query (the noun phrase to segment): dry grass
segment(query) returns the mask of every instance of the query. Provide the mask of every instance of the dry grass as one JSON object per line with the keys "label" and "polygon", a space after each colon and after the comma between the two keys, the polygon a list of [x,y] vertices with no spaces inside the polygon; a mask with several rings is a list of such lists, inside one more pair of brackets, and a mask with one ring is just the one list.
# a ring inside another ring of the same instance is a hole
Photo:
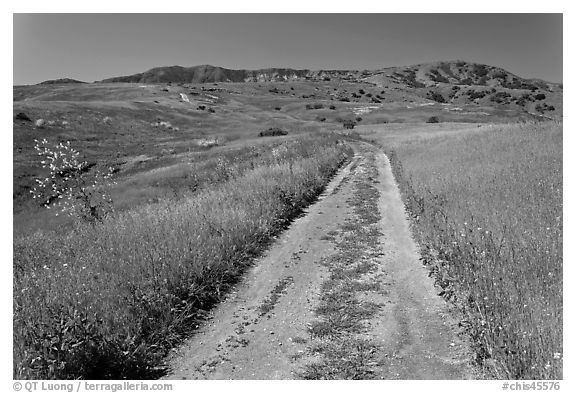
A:
{"label": "dry grass", "polygon": [[14,239],[14,378],[57,379],[82,378],[92,379],[147,378],[156,376],[155,367],[166,353],[197,325],[211,306],[218,300],[269,241],[296,214],[318,194],[338,167],[351,153],[347,146],[328,136],[316,136],[288,141],[255,160],[234,164],[223,159],[220,170],[228,174],[226,180],[180,199],[163,201],[118,213],[101,224],[78,226],[67,235],[41,231]]}
{"label": "dry grass", "polygon": [[562,262],[562,123],[557,123],[522,124],[487,126],[480,132],[404,141],[398,144],[390,156],[407,207],[413,218],[413,231],[421,246],[424,260],[429,265],[445,297],[461,307],[466,316],[465,324],[474,342],[478,362],[494,377],[510,379],[561,379],[563,350],[562,333]]}

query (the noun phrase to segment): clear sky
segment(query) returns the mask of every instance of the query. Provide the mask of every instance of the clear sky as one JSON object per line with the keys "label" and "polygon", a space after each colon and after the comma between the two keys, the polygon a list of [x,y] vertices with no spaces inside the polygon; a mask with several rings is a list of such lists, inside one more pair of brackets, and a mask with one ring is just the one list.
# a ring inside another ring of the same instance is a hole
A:
{"label": "clear sky", "polygon": [[372,69],[442,60],[460,59],[502,67],[522,77],[562,82],[562,14],[13,14],[13,84],[33,84],[44,80],[66,77],[87,81],[101,80],[108,77],[133,74],[158,66],[175,65],[189,66],[207,64],[236,69],[252,69],[272,67],[319,69]]}

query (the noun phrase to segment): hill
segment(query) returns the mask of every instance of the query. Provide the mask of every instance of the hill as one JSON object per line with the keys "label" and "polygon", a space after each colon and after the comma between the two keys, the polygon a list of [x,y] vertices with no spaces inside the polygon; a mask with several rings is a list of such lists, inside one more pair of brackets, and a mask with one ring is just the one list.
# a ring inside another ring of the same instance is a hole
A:
{"label": "hill", "polygon": [[418,87],[433,86],[439,84],[498,87],[513,89],[526,89],[530,90],[543,89],[547,89],[556,84],[534,79],[528,79],[522,78],[506,70],[501,68],[483,64],[454,60],[456,61],[441,61],[410,66],[386,68],[377,71],[372,74],[369,79],[373,81],[379,81],[383,77]]}
{"label": "hill", "polygon": [[[277,68],[269,68],[254,70],[240,69],[236,70],[210,65],[202,65],[190,67],[174,66],[156,67],[144,72],[126,76],[110,77],[99,82],[104,83],[198,83],[282,81],[303,79],[308,80],[327,80],[331,79],[362,80],[379,85],[389,83],[402,84],[408,87],[417,88],[436,86],[440,84],[497,87],[512,89],[529,90],[561,88],[560,84],[547,82],[537,79],[525,79],[501,68],[488,65],[458,60],[452,61],[442,61],[409,66],[384,68],[377,70],[321,70],[313,71],[305,69]],[[55,82],[62,83],[69,80],[61,79]],[[42,83],[54,83],[54,81],[48,81]]]}
{"label": "hill", "polygon": [[298,70],[279,68],[271,68],[259,70],[235,70],[208,65],[200,65],[191,67],[173,66],[153,68],[145,72],[132,75],[109,78],[100,82],[105,83],[204,83],[227,82],[250,82],[281,81],[301,78],[308,74],[309,70]]}
{"label": "hill", "polygon": [[174,66],[154,68],[142,73],[105,79],[99,83],[208,83],[231,82],[239,83],[260,82],[287,82],[292,81],[333,82],[338,83],[347,82],[358,83],[383,89],[377,96],[355,93],[344,99],[353,102],[367,101],[378,104],[385,100],[397,102],[419,102],[423,99],[428,102],[459,105],[476,105],[480,107],[496,107],[503,110],[520,111],[535,117],[558,118],[562,116],[562,84],[533,79],[522,78],[502,68],[488,65],[458,60],[427,63],[409,66],[384,68],[376,70],[299,70],[287,68],[270,68],[255,70],[236,70],[208,65],[189,67]]}
{"label": "hill", "polygon": [[83,84],[87,82],[85,82],[69,78],[60,78],[62,79],[58,79],[48,80],[38,83],[38,85],[45,85],[64,84]]}
{"label": "hill", "polygon": [[501,68],[487,65],[456,60],[430,63],[401,67],[394,67],[377,70],[360,79],[384,88],[403,91],[443,104],[463,105],[467,104],[496,107],[506,110],[518,110],[541,117],[552,118],[562,117],[562,102],[563,84],[548,82],[537,79],[529,79],[523,78]]}

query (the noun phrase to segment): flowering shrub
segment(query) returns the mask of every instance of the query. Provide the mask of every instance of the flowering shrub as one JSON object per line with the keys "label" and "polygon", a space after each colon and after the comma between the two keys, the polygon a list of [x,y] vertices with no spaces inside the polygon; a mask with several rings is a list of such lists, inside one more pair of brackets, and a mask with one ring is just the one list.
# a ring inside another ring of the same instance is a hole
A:
{"label": "flowering shrub", "polygon": [[86,162],[79,159],[80,153],[70,146],[70,142],[52,145],[44,138],[42,141],[35,140],[35,150],[42,159],[41,163],[43,168],[49,170],[47,177],[35,179],[37,184],[31,191],[34,199],[39,199],[42,205],[49,209],[54,208],[58,210],[57,215],[61,212],[88,222],[100,221],[114,209],[110,196],[104,191],[105,187],[113,183],[111,179],[114,169],[109,166],[105,172],[98,170],[88,172],[89,166]]}

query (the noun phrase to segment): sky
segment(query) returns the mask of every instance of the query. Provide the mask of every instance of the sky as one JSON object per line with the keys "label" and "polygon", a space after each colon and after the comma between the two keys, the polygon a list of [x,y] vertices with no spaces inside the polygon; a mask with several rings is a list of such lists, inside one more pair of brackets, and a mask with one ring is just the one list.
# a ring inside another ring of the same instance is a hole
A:
{"label": "sky", "polygon": [[441,60],[462,60],[498,66],[526,78],[538,78],[553,82],[562,82],[562,30],[563,14],[371,14],[13,14],[13,84],[34,84],[45,80],[67,77],[90,82],[115,76],[135,74],[154,67],[173,65],[189,66],[207,64],[235,69],[255,69],[273,67],[308,69],[374,69],[415,64]]}

